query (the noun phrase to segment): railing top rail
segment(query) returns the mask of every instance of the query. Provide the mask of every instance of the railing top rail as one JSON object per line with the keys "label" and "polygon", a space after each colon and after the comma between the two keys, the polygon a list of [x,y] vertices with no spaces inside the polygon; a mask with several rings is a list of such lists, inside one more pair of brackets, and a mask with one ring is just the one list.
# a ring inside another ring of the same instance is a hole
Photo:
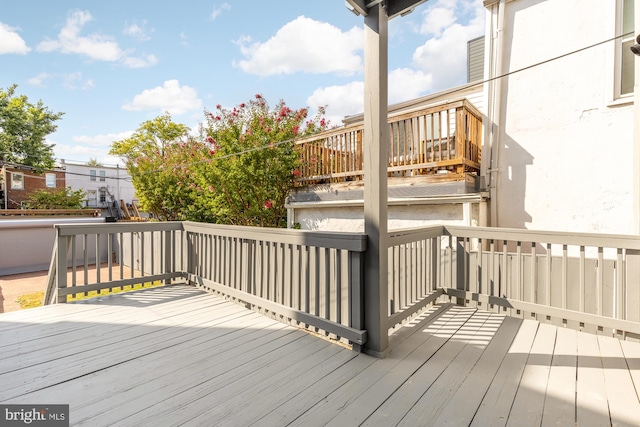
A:
{"label": "railing top rail", "polygon": [[447,234],[458,237],[490,239],[498,241],[502,240],[526,242],[546,243],[579,246],[599,247],[608,248],[618,248],[636,250],[640,250],[640,236],[609,234],[547,231],[505,228],[479,227],[447,226],[444,227]]}
{"label": "railing top rail", "polygon": [[358,123],[350,125],[343,126],[328,130],[317,133],[312,134],[295,140],[295,144],[298,145],[311,142],[325,139],[331,137],[361,130],[365,127],[363,123]]}
{"label": "railing top rail", "polygon": [[464,99],[463,101],[463,105],[465,109],[466,109],[474,115],[480,120],[482,120],[482,114],[468,99]]}
{"label": "railing top rail", "polygon": [[252,240],[263,240],[272,242],[306,246],[312,246],[347,250],[357,252],[364,252],[366,249],[367,236],[362,233],[328,232],[270,228],[243,226],[235,226],[200,223],[187,221],[183,223],[185,231],[189,232],[218,235],[227,237],[240,238]]}
{"label": "railing top rail", "polygon": [[390,231],[388,233],[388,242],[389,246],[395,246],[425,239],[433,238],[445,235],[445,227],[441,225],[425,227],[408,228]]}
{"label": "railing top rail", "polygon": [[59,236],[71,236],[81,234],[125,233],[137,232],[183,230],[183,222],[175,222],[159,222],[113,223],[91,224],[55,224],[54,226],[57,230]]}

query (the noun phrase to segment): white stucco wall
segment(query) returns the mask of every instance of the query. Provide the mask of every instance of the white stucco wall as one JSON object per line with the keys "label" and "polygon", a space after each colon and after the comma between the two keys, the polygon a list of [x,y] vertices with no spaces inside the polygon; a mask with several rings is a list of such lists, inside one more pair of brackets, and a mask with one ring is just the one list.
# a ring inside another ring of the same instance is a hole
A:
{"label": "white stucco wall", "polygon": [[[509,76],[502,80],[497,176],[497,225],[501,227],[632,234],[635,227],[633,208],[634,189],[633,182],[633,105],[614,103],[614,72],[615,66],[614,43],[610,42]],[[516,0],[506,3],[502,75],[613,37],[616,30],[615,0]]]}
{"label": "white stucco wall", "polygon": [[[473,203],[463,204],[417,205],[409,206],[389,206],[388,211],[388,230],[446,224],[451,225],[457,225],[478,226],[478,203]],[[326,208],[319,207],[311,209],[295,209],[293,222],[299,223],[302,229],[308,230],[353,232],[364,232],[364,213],[362,207],[336,207]]]}

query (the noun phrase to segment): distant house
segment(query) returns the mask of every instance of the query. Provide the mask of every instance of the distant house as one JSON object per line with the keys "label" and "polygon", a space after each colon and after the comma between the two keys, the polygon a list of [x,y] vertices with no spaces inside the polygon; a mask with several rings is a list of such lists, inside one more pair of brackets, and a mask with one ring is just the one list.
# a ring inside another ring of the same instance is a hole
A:
{"label": "distant house", "polygon": [[0,166],[2,171],[2,179],[0,179],[0,209],[20,209],[34,191],[38,190],[47,189],[65,188],[67,184],[64,170],[61,168],[56,168],[39,173],[36,173],[34,169],[30,167],[6,162],[0,162]]}
{"label": "distant house", "polygon": [[82,190],[86,192],[85,207],[106,208],[113,205],[115,201],[118,205],[122,199],[126,204],[131,204],[137,201],[135,197],[135,191],[130,176],[125,169],[118,166],[96,165],[89,165],[85,163],[65,160],[63,159],[60,164],[66,170],[66,181],[68,186],[75,190]]}

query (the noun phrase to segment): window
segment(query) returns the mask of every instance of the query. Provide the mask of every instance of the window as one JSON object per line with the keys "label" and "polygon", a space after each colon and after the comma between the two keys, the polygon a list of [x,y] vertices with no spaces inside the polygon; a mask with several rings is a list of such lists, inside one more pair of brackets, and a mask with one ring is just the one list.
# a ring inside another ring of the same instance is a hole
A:
{"label": "window", "polygon": [[21,173],[11,173],[11,189],[14,190],[23,190],[24,188],[24,175]]}
{"label": "window", "polygon": [[55,188],[56,186],[56,174],[54,173],[48,173],[45,175],[46,179],[46,187],[49,188]]}
{"label": "window", "polygon": [[96,170],[90,170],[90,181],[96,181]]}
{"label": "window", "polygon": [[624,35],[618,44],[618,56],[619,60],[618,71],[618,79],[616,91],[618,96],[633,94],[635,81],[635,68],[634,70],[635,57],[629,48],[635,43],[634,22],[634,0],[619,0],[618,5],[619,17],[618,19],[620,31],[618,34]]}
{"label": "window", "polygon": [[100,200],[99,198],[100,203],[105,203],[106,201],[106,191],[102,189],[101,189],[99,193]]}
{"label": "window", "polygon": [[96,207],[97,205],[97,194],[96,190],[90,190],[88,191],[87,192],[87,202],[88,206],[92,207]]}
{"label": "window", "polygon": [[100,176],[100,181],[103,182],[106,180],[106,173],[105,171],[101,171],[99,172]]}

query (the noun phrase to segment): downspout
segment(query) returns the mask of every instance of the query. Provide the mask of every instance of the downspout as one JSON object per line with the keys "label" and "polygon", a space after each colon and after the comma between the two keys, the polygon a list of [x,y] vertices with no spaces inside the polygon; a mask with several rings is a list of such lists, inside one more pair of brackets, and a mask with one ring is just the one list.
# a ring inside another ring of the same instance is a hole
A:
{"label": "downspout", "polygon": [[490,151],[490,163],[487,172],[490,203],[490,226],[495,227],[499,226],[498,209],[498,176],[499,168],[500,140],[502,109],[502,89],[503,82],[502,78],[498,78],[503,72],[504,31],[505,9],[506,0],[499,0],[492,3],[485,1],[485,6],[490,6],[490,39],[488,43],[490,50],[488,69],[489,69],[488,78],[489,78],[487,98],[488,125],[485,129],[486,137]]}

